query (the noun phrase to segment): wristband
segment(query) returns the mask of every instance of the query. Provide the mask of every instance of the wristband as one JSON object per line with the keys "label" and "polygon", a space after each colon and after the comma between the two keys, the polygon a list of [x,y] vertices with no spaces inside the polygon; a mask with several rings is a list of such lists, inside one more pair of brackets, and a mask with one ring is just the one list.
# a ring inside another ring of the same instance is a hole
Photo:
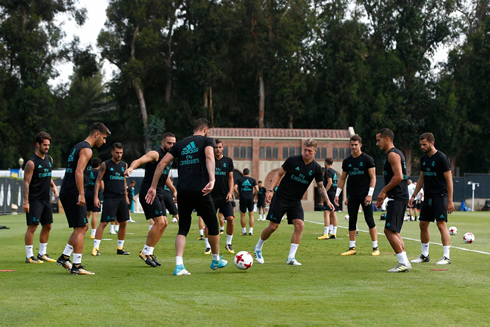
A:
{"label": "wristband", "polygon": [[374,192],[374,188],[372,187],[370,187],[368,192],[368,196],[372,196]]}
{"label": "wristband", "polygon": [[273,190],[271,189],[269,190],[267,191],[269,192],[273,192]]}
{"label": "wristband", "polygon": [[338,197],[339,197],[339,196],[342,191],[342,189],[341,188],[337,188],[336,193],[336,195],[334,196]]}

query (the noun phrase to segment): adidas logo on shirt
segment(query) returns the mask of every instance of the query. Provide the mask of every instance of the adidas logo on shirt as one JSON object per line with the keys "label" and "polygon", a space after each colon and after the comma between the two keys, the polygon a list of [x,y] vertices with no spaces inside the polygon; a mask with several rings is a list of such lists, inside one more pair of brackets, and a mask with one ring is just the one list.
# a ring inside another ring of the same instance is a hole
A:
{"label": "adidas logo on shirt", "polygon": [[198,152],[199,149],[196,146],[193,140],[190,144],[189,144],[182,150],[181,155],[185,155],[192,154]]}
{"label": "adidas logo on shirt", "polygon": [[40,166],[39,164],[38,168],[42,168],[41,164]]}
{"label": "adidas logo on shirt", "polygon": [[299,171],[300,171],[300,168],[298,167],[294,168]]}
{"label": "adidas logo on shirt", "polygon": [[247,180],[241,184],[243,185],[241,186],[251,186],[251,184],[249,180]]}
{"label": "adidas logo on shirt", "polygon": [[112,168],[110,168],[110,171],[114,171],[114,169]]}

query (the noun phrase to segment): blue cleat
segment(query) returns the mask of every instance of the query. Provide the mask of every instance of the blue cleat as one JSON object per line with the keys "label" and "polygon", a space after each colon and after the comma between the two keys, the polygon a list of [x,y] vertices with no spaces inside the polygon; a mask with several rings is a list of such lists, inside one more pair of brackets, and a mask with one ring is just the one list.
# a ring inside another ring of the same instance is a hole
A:
{"label": "blue cleat", "polygon": [[181,265],[177,265],[175,269],[173,274],[177,276],[190,275],[191,275],[191,273],[187,271],[184,265],[183,264]]}
{"label": "blue cleat", "polygon": [[223,260],[222,255],[219,260],[212,260],[212,262],[210,266],[211,269],[216,270],[220,268],[223,268],[227,266],[228,261],[224,259]]}

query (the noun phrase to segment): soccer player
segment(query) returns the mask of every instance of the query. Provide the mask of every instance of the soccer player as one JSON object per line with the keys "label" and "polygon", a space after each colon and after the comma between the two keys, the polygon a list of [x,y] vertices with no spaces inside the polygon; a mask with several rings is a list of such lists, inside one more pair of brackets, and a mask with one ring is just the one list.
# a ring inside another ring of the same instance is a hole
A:
{"label": "soccer player", "polygon": [[256,194],[257,200],[257,206],[259,213],[259,221],[264,221],[266,220],[265,203],[265,199],[267,191],[265,187],[263,186],[262,181],[258,181],[258,190]]}
{"label": "soccer player", "polygon": [[[409,198],[411,198],[415,189],[416,185],[409,179],[407,188],[408,190],[408,194]],[[415,220],[416,215],[416,211],[415,207],[409,207],[409,215],[410,221],[413,220]]]}
{"label": "soccer player", "polygon": [[[324,234],[316,239],[322,240],[325,239],[336,239],[336,234],[338,223],[336,211],[339,208],[334,205],[334,209],[332,210],[324,203],[323,207],[324,213]],[[331,203],[334,203],[337,188],[338,180],[338,176],[336,171],[332,168],[333,160],[332,158],[325,158],[324,184],[329,198]]]}
{"label": "soccer player", "polygon": [[[80,275],[94,275],[94,273],[85,269],[81,264],[82,256],[87,220],[87,210],[84,189],[84,172],[88,163],[92,156],[92,148],[102,146],[110,134],[109,130],[103,123],[97,122],[91,125],[89,136],[83,141],[74,146],[69,155],[67,165],[60,192],[60,200],[65,211],[69,226],[73,231],[63,252],[57,261],[57,264],[62,266],[73,274]],[[73,251],[73,266],[69,258]]]}
{"label": "soccer player", "polygon": [[219,226],[211,194],[215,184],[215,163],[214,154],[215,140],[207,137],[210,126],[210,122],[203,118],[199,118],[194,125],[194,134],[176,143],[169,151],[158,165],[155,171],[152,183],[146,197],[147,202],[152,204],[156,194],[156,187],[163,170],[170,164],[174,158],[178,158],[179,162],[178,172],[179,180],[177,187],[178,192],[179,228],[175,243],[176,259],[176,267],[173,275],[190,275],[183,264],[183,255],[186,243],[186,237],[190,229],[192,212],[194,208],[202,218],[207,227],[212,254],[212,261],[210,268],[214,270],[225,267],[228,262],[219,256]]}
{"label": "soccer player", "polygon": [[116,254],[121,255],[127,255],[131,254],[123,249],[124,244],[129,213],[128,206],[130,204],[127,192],[127,187],[125,171],[127,170],[127,163],[122,161],[123,151],[123,145],[118,142],[113,143],[111,152],[112,158],[105,161],[101,164],[98,176],[96,181],[94,193],[94,203],[96,207],[100,207],[100,201],[98,195],[102,179],[104,183],[104,204],[102,212],[101,220],[97,229],[92,252],[92,256],[100,256],[99,250],[104,230],[108,223],[117,221],[119,224],[117,248]]}
{"label": "soccer player", "polygon": [[[85,192],[87,211],[87,216],[91,223],[91,234],[90,238],[95,239],[98,217],[98,213],[102,210],[98,207],[94,205],[94,196],[95,184],[97,177],[99,173],[99,169],[101,164],[101,160],[97,158],[93,158],[91,161],[91,165],[86,168],[85,173],[86,182],[85,187]],[[103,181],[100,188],[103,190]],[[87,226],[88,229],[88,223]]]}
{"label": "soccer player", "polygon": [[409,202],[409,206],[413,206],[414,200],[424,186],[424,199],[419,218],[422,254],[411,262],[415,263],[430,262],[429,249],[429,243],[430,239],[429,226],[430,222],[436,221],[440,233],[443,246],[443,257],[435,264],[442,265],[451,264],[450,255],[450,236],[447,227],[447,215],[454,211],[453,194],[453,185],[452,176],[449,163],[445,154],[437,150],[434,145],[435,141],[434,135],[429,132],[421,135],[419,139],[421,148],[424,154],[421,159],[420,177],[415,190]]}
{"label": "soccer player", "polygon": [[127,193],[129,201],[128,210],[129,218],[128,222],[130,222],[134,223],[135,221],[131,218],[131,214],[134,201],[134,188],[136,184],[136,181],[132,179],[127,189]]}
{"label": "soccer player", "polygon": [[173,184],[171,178],[167,178],[167,182],[166,182],[169,186],[165,185],[164,187],[163,194],[163,200],[166,208],[173,217],[172,220],[173,223],[177,223],[179,218],[178,211],[177,207],[175,203],[177,198],[177,193],[176,189]]}
{"label": "soccer player", "polygon": [[239,195],[240,202],[239,203],[241,220],[242,234],[240,235],[247,235],[246,230],[246,223],[245,214],[248,209],[249,217],[249,235],[253,235],[254,219],[253,215],[254,205],[254,201],[255,193],[258,192],[258,188],[256,180],[250,177],[250,171],[247,167],[243,171],[243,176],[238,179],[235,184],[235,190]]}
{"label": "soccer player", "polygon": [[[51,142],[51,137],[48,133],[41,131],[35,136],[36,148],[35,153],[27,162],[25,167],[24,184],[23,211],[26,212],[27,228],[25,236],[26,263],[43,263],[43,260],[49,262],[57,262],[46,253],[49,236],[53,221],[52,211],[50,203],[50,186],[56,198],[58,195],[57,189],[52,179],[52,167],[53,159],[47,154],[49,150]],[[39,252],[36,259],[33,253],[33,236],[40,222],[42,226],[40,237],[40,243]]]}
{"label": "soccer player", "polygon": [[154,254],[154,249],[168,225],[166,214],[166,209],[163,197],[163,190],[168,178],[171,166],[171,162],[169,161],[166,169],[161,171],[156,181],[154,190],[157,197],[157,201],[148,201],[144,198],[151,186],[157,166],[168,153],[169,150],[174,146],[176,139],[174,134],[167,132],[162,135],[161,147],[154,150],[150,151],[138,159],[132,162],[126,173],[128,175],[141,165],[145,163],[145,174],[140,191],[140,202],[143,208],[147,220],[152,220],[153,224],[149,231],[145,245],[138,256],[148,265],[152,267],[162,266]]}
{"label": "soccer player", "polygon": [[[263,264],[264,260],[262,253],[263,246],[267,239],[276,231],[280,224],[285,213],[287,213],[288,224],[293,224],[294,228],[288,257],[286,263],[289,265],[297,266],[302,265],[295,258],[301,239],[304,226],[304,215],[301,200],[314,178],[317,183],[318,190],[321,197],[332,210],[334,205],[330,202],[323,184],[323,179],[321,166],[313,159],[317,150],[317,143],[312,139],[307,139],[304,144],[303,155],[289,156],[272,179],[270,188],[267,192],[266,199],[266,203],[271,203],[267,218],[270,221],[268,226],[264,229],[254,249],[255,258],[258,263]],[[273,190],[278,186],[275,196]],[[273,202],[270,201],[274,195]]]}
{"label": "soccer player", "polygon": [[388,270],[388,272],[393,273],[408,272],[412,268],[407,256],[403,240],[400,233],[404,220],[404,216],[408,200],[407,176],[405,158],[402,152],[395,147],[393,143],[394,137],[393,131],[387,128],[382,128],[376,136],[376,142],[378,147],[387,154],[383,167],[383,171],[385,186],[378,195],[376,204],[376,208],[380,208],[385,199],[388,198],[387,211],[384,232],[389,242],[396,254],[399,262],[395,268]]}
{"label": "soccer player", "polygon": [[347,203],[349,218],[349,238],[350,240],[349,249],[340,255],[346,256],[356,254],[356,235],[359,205],[361,205],[364,213],[365,220],[368,226],[370,235],[372,240],[373,256],[380,256],[378,245],[376,225],[373,218],[372,197],[376,182],[374,159],[361,151],[362,145],[362,139],[359,135],[354,135],[350,138],[351,156],[343,160],[342,169],[342,174],[336,192],[335,201],[335,205],[339,206],[339,197],[348,176],[347,185]]}
{"label": "soccer player", "polygon": [[[422,188],[420,188],[420,190],[416,196],[415,197],[414,204],[413,204],[415,207],[415,216],[414,218],[416,222],[418,220],[417,215],[417,213],[420,214],[423,204],[424,196],[424,189]],[[417,186],[417,183],[415,183],[415,186]]]}

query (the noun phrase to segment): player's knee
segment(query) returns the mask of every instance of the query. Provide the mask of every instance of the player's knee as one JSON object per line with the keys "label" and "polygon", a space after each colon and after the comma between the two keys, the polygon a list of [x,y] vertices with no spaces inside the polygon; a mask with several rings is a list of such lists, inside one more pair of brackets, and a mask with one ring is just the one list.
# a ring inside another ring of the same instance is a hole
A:
{"label": "player's knee", "polygon": [[294,226],[296,231],[303,231],[304,229],[304,222],[302,220],[298,220],[296,221],[295,219],[294,224]]}
{"label": "player's knee", "polygon": [[275,232],[279,226],[279,224],[271,223],[269,225],[269,229],[273,232]]}
{"label": "player's knee", "polygon": [[43,231],[48,232],[51,230],[52,226],[51,224],[45,224],[47,225],[43,225],[42,228]]}

